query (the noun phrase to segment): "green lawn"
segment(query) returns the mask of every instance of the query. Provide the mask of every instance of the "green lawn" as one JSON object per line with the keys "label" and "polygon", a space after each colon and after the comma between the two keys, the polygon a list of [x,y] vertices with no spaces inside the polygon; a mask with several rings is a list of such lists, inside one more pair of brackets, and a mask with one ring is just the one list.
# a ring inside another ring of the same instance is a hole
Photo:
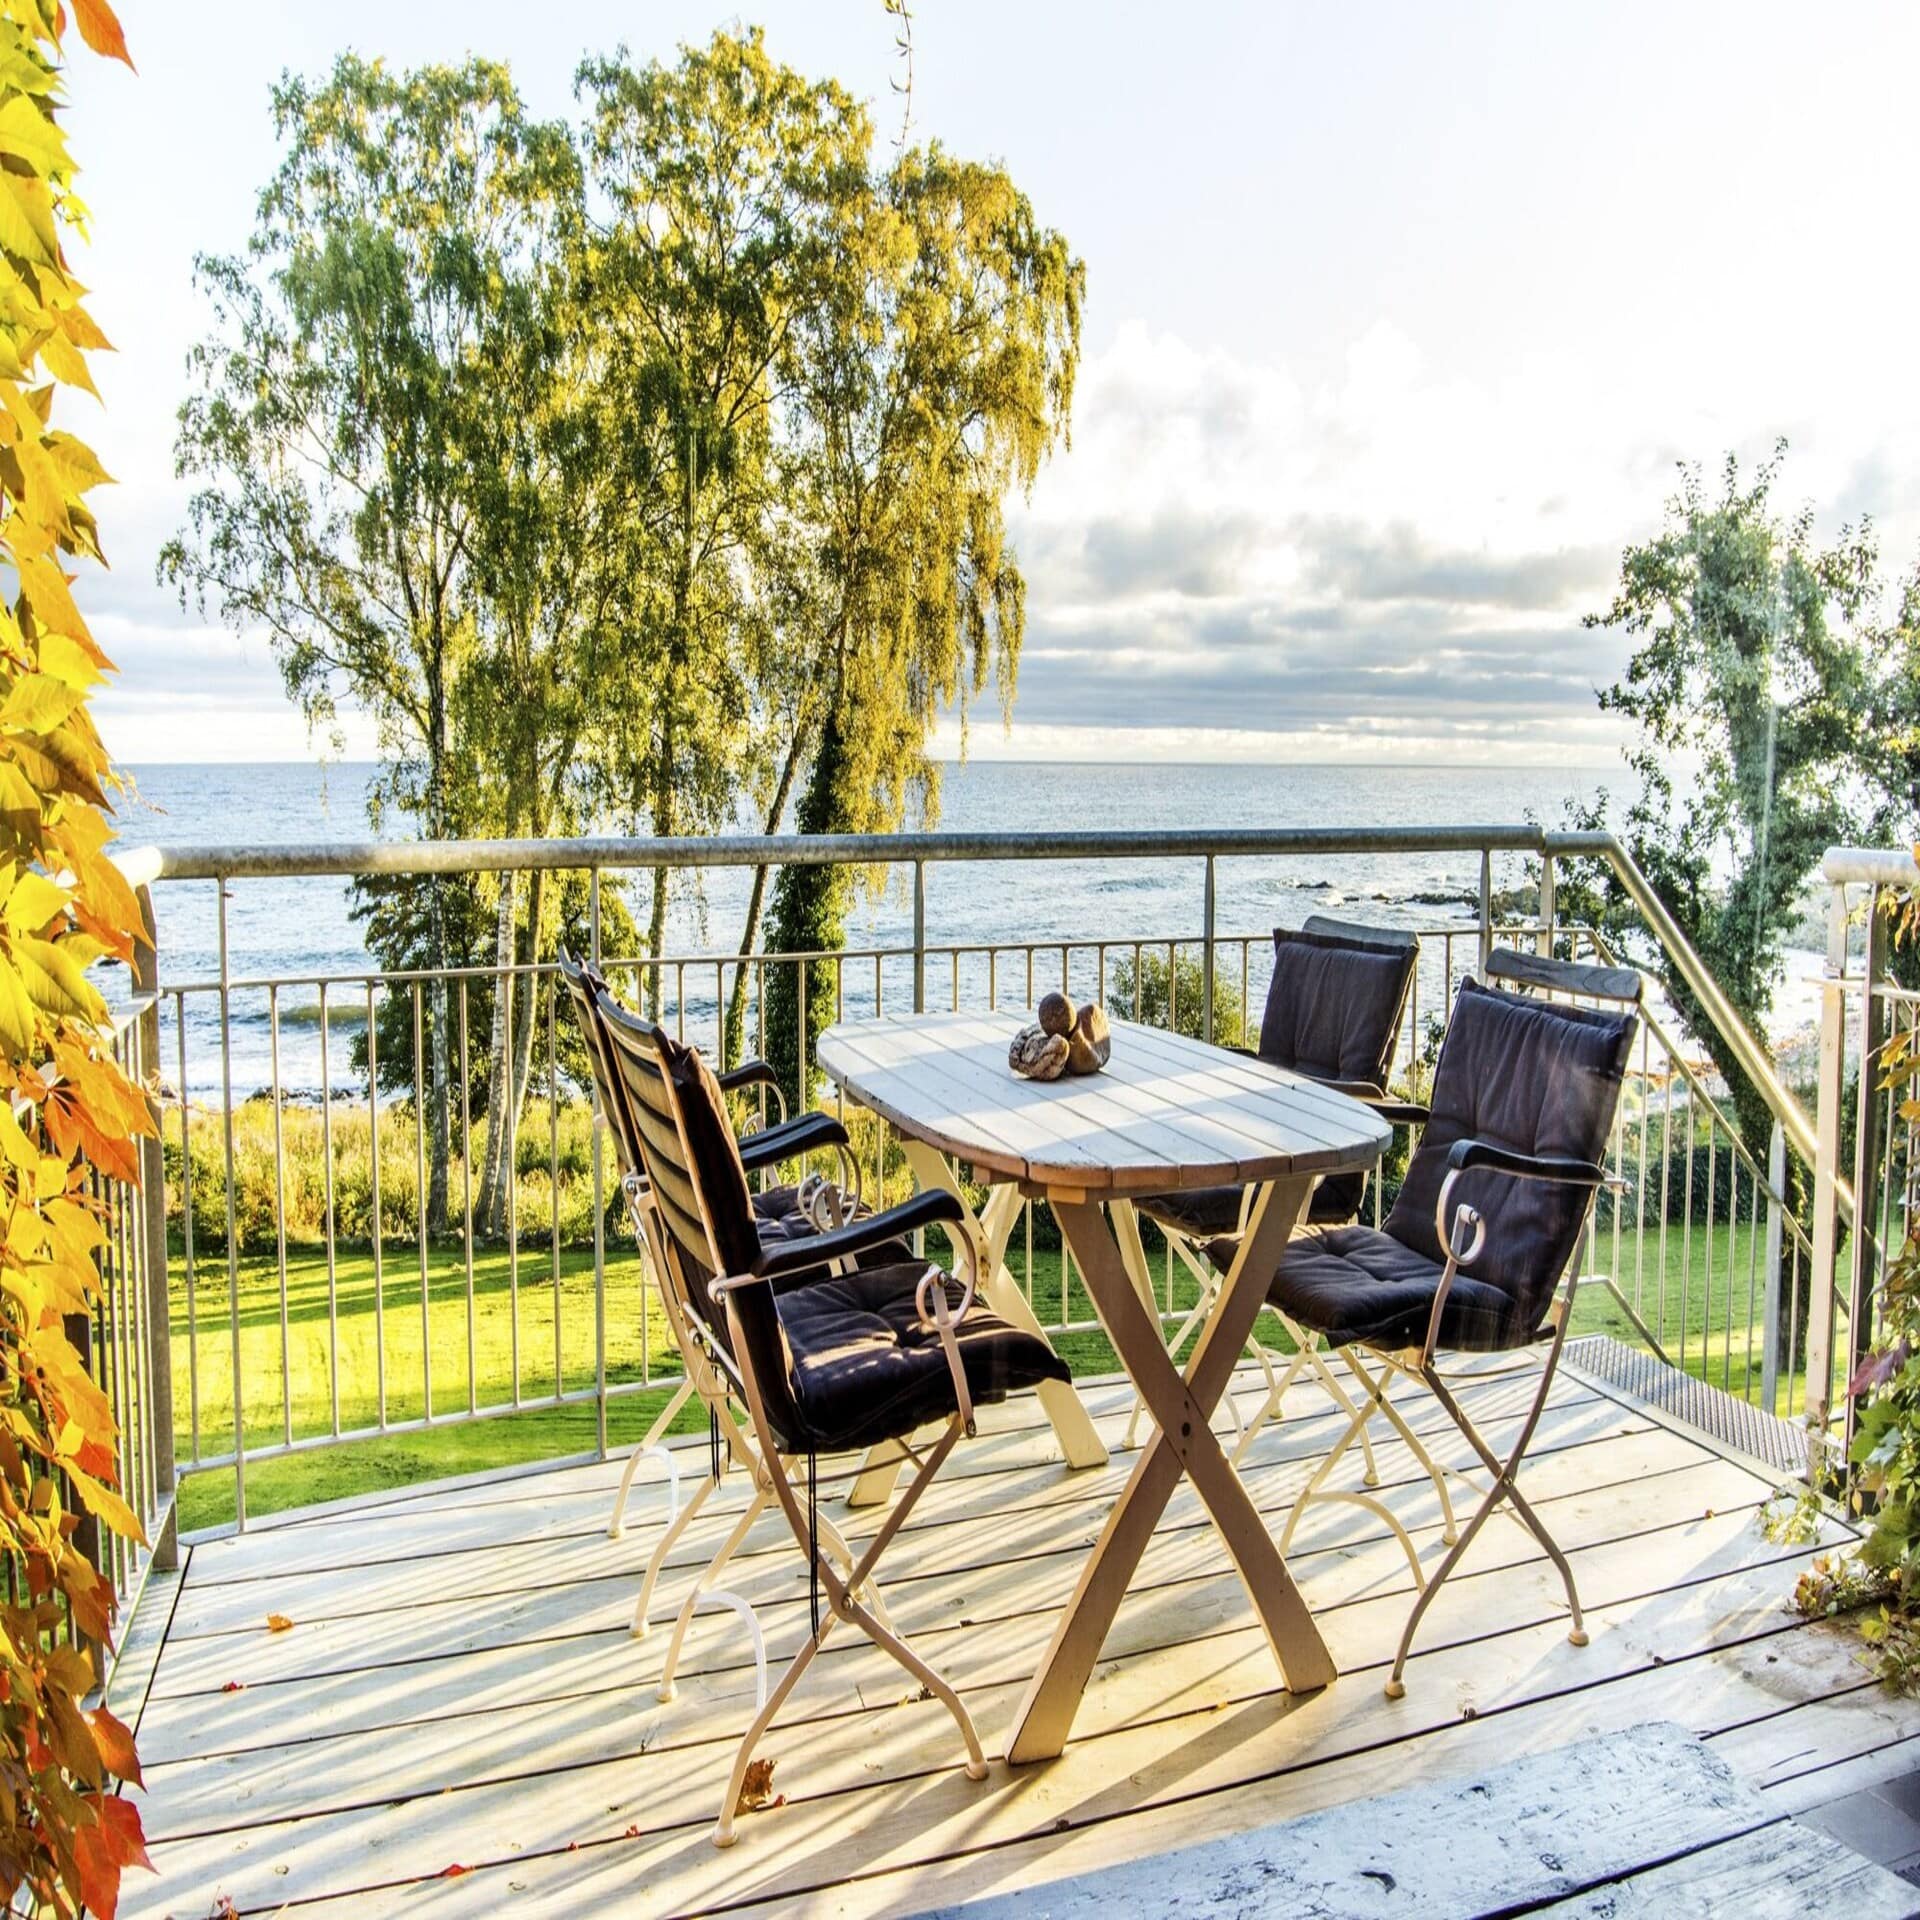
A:
{"label": "green lawn", "polygon": [[[471,1280],[459,1245],[429,1249],[424,1312],[418,1244],[384,1246],[378,1316],[372,1252],[364,1245],[337,1251],[331,1282],[338,1336],[329,1335],[329,1273],[324,1250],[302,1248],[287,1257],[284,1348],[278,1261],[246,1255],[239,1265],[239,1359],[250,1449],[332,1432],[336,1378],[340,1430],[377,1424],[382,1361],[388,1422],[417,1420],[428,1410],[423,1350],[430,1356],[433,1414],[448,1417],[476,1405],[511,1404],[516,1374],[523,1403],[592,1385],[595,1377],[595,1312],[590,1252],[522,1247],[516,1263],[500,1248],[475,1251]],[[395,1485],[591,1450],[597,1435],[593,1406],[545,1406],[500,1418],[395,1434],[247,1465],[247,1509],[258,1514]],[[1686,1365],[1700,1373],[1704,1334],[1709,1380],[1743,1392],[1749,1368],[1745,1333],[1753,1231],[1719,1225],[1711,1240],[1697,1223],[1690,1239],[1670,1225],[1664,1255],[1666,1310],[1659,1315],[1661,1245],[1649,1231],[1639,1284],[1643,1315],[1679,1360],[1682,1280],[1686,1279]],[[173,1260],[173,1342],[178,1460],[188,1467],[196,1402],[202,1455],[233,1450],[233,1352],[227,1267],[201,1253],[195,1264],[191,1341],[184,1260]],[[673,1376],[679,1363],[656,1302],[644,1303],[632,1243],[609,1238],[607,1253],[607,1372],[611,1382]],[[235,1482],[230,1467],[188,1474],[180,1492],[180,1524],[193,1529],[232,1520]],[[613,1400],[608,1417],[610,1445],[631,1444],[652,1420],[671,1385]],[[1573,1330],[1637,1339],[1627,1318],[1599,1286],[1580,1292]],[[1063,1334],[1056,1343],[1078,1375],[1112,1372],[1116,1362],[1103,1334],[1094,1327]],[[1060,1316],[1061,1264],[1059,1253],[1036,1247],[1030,1275],[1036,1308],[1050,1324]],[[1191,1303],[1194,1287],[1183,1268],[1154,1252],[1159,1287],[1176,1309]],[[1072,1319],[1093,1318],[1078,1272],[1068,1284]],[[1622,1235],[1621,1285],[1634,1297],[1633,1241]],[[1025,1235],[1016,1232],[1008,1260],[1017,1276],[1028,1274]],[[1730,1366],[1723,1349],[1730,1304],[1735,1328]],[[1599,1267],[1611,1263],[1611,1236],[1602,1233]],[[702,1416],[688,1408],[680,1425],[695,1431]]]}

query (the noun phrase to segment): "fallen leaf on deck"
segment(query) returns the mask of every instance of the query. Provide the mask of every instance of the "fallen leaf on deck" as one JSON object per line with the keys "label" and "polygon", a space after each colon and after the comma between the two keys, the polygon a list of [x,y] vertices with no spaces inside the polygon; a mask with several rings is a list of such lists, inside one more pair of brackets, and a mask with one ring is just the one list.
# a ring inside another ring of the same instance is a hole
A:
{"label": "fallen leaf on deck", "polygon": [[637,1823],[628,1826],[625,1830],[625,1837],[639,1837],[641,1831]]}
{"label": "fallen leaf on deck", "polygon": [[222,1685],[220,1691],[225,1694],[230,1694],[245,1691],[245,1683],[230,1681]]}
{"label": "fallen leaf on deck", "polygon": [[472,1870],[466,1865],[454,1863],[441,1870],[435,1877],[442,1878],[452,1878],[464,1876]]}
{"label": "fallen leaf on deck", "polygon": [[279,1613],[270,1613],[267,1617],[266,1623],[270,1632],[278,1633],[290,1630],[295,1624],[291,1618]]}
{"label": "fallen leaf on deck", "polygon": [[776,1762],[770,1758],[756,1758],[749,1763],[735,1809],[736,1815],[768,1806],[774,1797],[772,1783]]}

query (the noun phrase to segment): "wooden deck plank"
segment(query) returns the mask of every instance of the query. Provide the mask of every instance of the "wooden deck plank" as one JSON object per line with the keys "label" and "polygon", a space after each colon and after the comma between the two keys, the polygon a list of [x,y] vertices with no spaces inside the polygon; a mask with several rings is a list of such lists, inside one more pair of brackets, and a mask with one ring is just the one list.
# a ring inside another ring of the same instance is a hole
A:
{"label": "wooden deck plank", "polygon": [[[153,1721],[146,1750],[151,1761],[267,1745],[298,1727],[324,1733],[385,1726],[494,1701],[511,1704],[530,1690],[543,1701],[604,1687],[610,1669],[633,1685],[626,1649],[645,1650],[642,1677],[657,1671],[663,1641],[632,1642],[620,1620],[602,1630],[400,1662],[384,1669],[373,1684],[359,1667],[324,1676],[306,1675],[232,1694],[203,1692],[170,1697]],[[1561,1502],[1594,1499],[1626,1487],[1640,1489],[1682,1515],[1753,1505],[1752,1489],[1721,1461],[1656,1467],[1665,1436],[1643,1435],[1601,1443],[1616,1455],[1612,1462],[1584,1447],[1545,1457],[1533,1489],[1540,1505],[1561,1525]],[[1350,1564],[1355,1553],[1385,1539],[1385,1527],[1359,1508],[1328,1507],[1326,1528],[1308,1537],[1295,1557],[1302,1579],[1319,1583],[1317,1562],[1324,1554]],[[1220,1561],[1202,1556],[1195,1576],[1166,1583],[1171,1597],[1192,1611],[1183,1630],[1201,1633],[1233,1589]],[[690,1641],[682,1679],[726,1672],[749,1661],[743,1640],[718,1619],[709,1627],[704,1619]],[[917,1637],[930,1656],[945,1662],[949,1644],[1023,1616],[1025,1590],[1014,1590],[961,1625],[951,1618],[923,1630]],[[1494,1530],[1472,1564],[1498,1566],[1532,1551],[1516,1531],[1503,1526]],[[1439,1534],[1437,1508],[1428,1489],[1423,1513],[1408,1509],[1417,1542],[1430,1551]],[[828,1647],[823,1663],[839,1661],[856,1643]],[[1585,1537],[1598,1541],[1607,1531],[1596,1522]],[[1623,1534],[1639,1532],[1644,1521],[1624,1524]]]}
{"label": "wooden deck plank", "polygon": [[[1861,1674],[1844,1633],[1798,1621],[1780,1606],[1808,1549],[1770,1545],[1751,1522],[1771,1480],[1675,1423],[1570,1376],[1557,1390],[1523,1480],[1572,1556],[1594,1628],[1591,1647],[1568,1648],[1558,1578],[1517,1525],[1494,1524],[1434,1605],[1397,1704],[1379,1693],[1411,1592],[1405,1559],[1373,1515],[1333,1506],[1311,1515],[1289,1560],[1345,1673],[1321,1696],[1282,1696],[1253,1611],[1191,1496],[1168,1512],[1100,1662],[1072,1743],[1057,1763],[964,1781],[952,1726],[934,1703],[909,1703],[900,1671],[851,1635],[834,1641],[765,1747],[791,1804],[744,1821],[740,1846],[720,1855],[706,1839],[732,1743],[751,1711],[752,1668],[732,1617],[701,1618],[671,1707],[652,1697],[665,1637],[634,1643],[624,1625],[656,1523],[639,1518],[617,1544],[600,1532],[618,1462],[547,1477],[417,1495],[369,1511],[195,1548],[141,1725],[158,1881],[130,1881],[125,1914],[204,1913],[224,1891],[243,1913],[304,1901],[317,1920],[396,1913],[663,1913],[743,1907],[897,1913],[1126,1859],[1647,1718],[1676,1718],[1767,1775],[1778,1755],[1843,1773],[1920,1734],[1920,1713],[1858,1715]],[[1126,1464],[1069,1477],[1050,1458],[1051,1432],[1016,1407],[974,1451],[979,1471],[943,1478],[883,1564],[895,1617],[966,1694],[991,1753]],[[1247,1481],[1269,1522],[1289,1504],[1336,1425],[1311,1388],[1261,1441]],[[789,1539],[770,1526],[734,1571],[759,1606],[777,1662],[805,1630],[801,1563]],[[1398,1441],[1379,1454],[1392,1505],[1436,1554],[1438,1506]],[[1526,1379],[1492,1378],[1470,1388],[1496,1429],[1525,1400]],[[690,1533],[679,1580],[729,1521],[703,1519]],[[1107,1387],[1100,1417],[1124,1424],[1125,1388]],[[265,1610],[293,1612],[293,1632],[268,1634]],[[1775,1782],[1766,1801],[1790,1811],[1791,1789]]]}
{"label": "wooden deck plank", "polygon": [[[1106,1860],[1195,1837],[1194,1802],[1231,1828],[1269,1820],[1462,1765],[1461,1747],[1514,1752],[1513,1716],[1543,1712],[1528,1748],[1675,1713],[1697,1729],[1751,1706],[1754,1671],[1774,1642],[1808,1631],[1778,1615],[1766,1566],[1731,1572],[1724,1594],[1707,1585],[1666,1603],[1689,1654],[1659,1653],[1639,1636],[1609,1605],[1594,1610],[1603,1627],[1587,1650],[1567,1649],[1558,1619],[1415,1656],[1405,1701],[1387,1702],[1376,1685],[1388,1654],[1362,1680],[1300,1701],[1265,1690],[1222,1700],[1213,1674],[1179,1675],[1179,1652],[1123,1672],[1125,1724],[1077,1738],[1059,1763],[967,1783],[953,1762],[957,1742],[928,1705],[808,1729],[803,1785],[789,1748],[789,1804],[748,1824],[739,1847],[718,1855],[707,1839],[727,1748],[665,1756],[650,1773],[643,1757],[556,1775],[155,1847],[163,1876],[232,1896],[240,1909],[352,1888],[371,1914],[389,1909],[372,1895],[403,1859],[422,1879],[454,1864],[481,1870],[456,1883],[415,1885],[393,1911],[485,1911],[485,1900],[514,1892],[516,1911],[599,1911],[617,1883],[659,1913],[802,1895],[849,1875],[906,1871],[908,1878],[877,1904],[858,1886],[843,1893],[850,1912],[956,1897],[945,1875],[916,1875],[917,1863],[1050,1839],[1060,1826],[1093,1829]],[[1088,1708],[1116,1684],[1103,1670]],[[1398,1630],[1382,1617],[1382,1644]]]}
{"label": "wooden deck plank", "polygon": [[[316,1768],[355,1783],[390,1765],[410,1795],[511,1773],[526,1761],[526,1705],[516,1697],[501,1705],[341,1734],[292,1710],[275,1714],[276,1746],[252,1746],[215,1756],[203,1744],[176,1761],[148,1755],[149,1833],[160,1836],[202,1825],[225,1807],[256,1819],[320,1804]],[[749,1718],[752,1678],[740,1637],[718,1618],[720,1663],[690,1664],[671,1710],[654,1702],[659,1646],[614,1650],[595,1668],[590,1692],[543,1702],[539,1765],[577,1764],[628,1749],[638,1736],[653,1755],[722,1737]],[[1165,1585],[1131,1600],[1105,1651],[1105,1666],[1173,1650],[1199,1659],[1202,1640],[1210,1671],[1230,1656],[1244,1663],[1253,1692],[1272,1688],[1272,1670],[1259,1662],[1249,1609],[1225,1572]],[[1316,1561],[1300,1563],[1310,1594],[1338,1582],[1338,1593],[1318,1595],[1355,1663],[1388,1657],[1367,1634],[1397,1635],[1411,1591],[1407,1568],[1390,1541],[1378,1538],[1362,1549],[1328,1549],[1324,1580],[1315,1581]],[[1519,1528],[1497,1534],[1463,1577],[1465,1599],[1435,1619],[1430,1644],[1437,1646],[1524,1619],[1551,1618],[1558,1601]],[[1051,1608],[1032,1608],[992,1625],[918,1632],[915,1640],[963,1692],[1016,1685],[1034,1669],[1050,1625]],[[1631,1495],[1624,1484],[1605,1502],[1575,1491],[1543,1504],[1599,1604],[1631,1594],[1648,1536],[1613,1532]],[[796,1711],[807,1727],[861,1710],[863,1689],[896,1685],[896,1670],[850,1636],[827,1656]],[[1702,1530],[1717,1526],[1744,1556],[1743,1514],[1690,1523],[1703,1580],[1719,1574]],[[790,1644],[806,1630],[799,1606],[767,1611],[775,1645]],[[148,1740],[167,1724],[160,1714]]]}
{"label": "wooden deck plank", "polygon": [[[168,1640],[152,1685],[156,1698],[289,1678],[295,1674],[374,1665],[428,1635],[446,1651],[470,1649],[511,1639],[624,1626],[633,1607],[644,1543],[621,1543],[628,1555],[611,1570],[562,1585],[542,1580],[475,1597],[436,1598],[429,1580],[409,1602],[368,1614],[327,1617],[277,1633],[266,1629],[267,1613],[277,1607],[274,1587],[262,1586],[257,1624],[247,1630]],[[888,1560],[886,1586],[895,1613],[909,1626],[944,1607],[987,1614],[1001,1556],[991,1530],[968,1530],[988,1551],[916,1579],[912,1571],[920,1555],[936,1551],[941,1536],[925,1531],[903,1539]],[[1105,1503],[1091,1500],[1084,1506],[1042,1509],[1066,1529],[1066,1540],[1046,1557],[1047,1591],[1059,1600],[1026,1598],[1025,1604],[1062,1604],[1104,1515]],[[1542,1460],[1563,1446],[1613,1433],[1640,1431],[1621,1409],[1598,1399],[1580,1403],[1562,1415],[1562,1424],[1535,1442]],[[1151,1549],[1156,1567],[1165,1569],[1174,1554],[1217,1566],[1220,1550],[1196,1501],[1168,1524]],[[803,1561],[789,1538],[760,1561],[761,1576],[803,1594]],[[1271,1494],[1276,1511],[1290,1501],[1313,1463],[1288,1462]],[[1393,1448],[1381,1447],[1382,1471],[1415,1485],[1413,1470]],[[1465,1464],[1464,1441],[1437,1456]],[[768,1521],[766,1539],[778,1543],[777,1521]],[[1143,1580],[1166,1576],[1143,1568]],[[704,1536],[711,1548],[720,1529]]]}
{"label": "wooden deck plank", "polygon": [[[170,1636],[176,1643],[228,1631],[257,1631],[270,1610],[304,1623],[420,1604],[420,1556],[355,1564],[349,1549],[333,1549],[329,1566],[309,1567],[299,1555],[284,1569],[260,1568],[245,1581],[191,1579],[175,1612]],[[923,1542],[939,1535],[965,1547],[965,1521],[991,1522],[996,1552],[1007,1552],[1037,1524],[1069,1524],[1077,1534],[1112,1501],[1131,1460],[1118,1452],[1105,1468],[1068,1476],[1052,1466],[1007,1471],[992,1479],[935,1483],[886,1563],[894,1576],[911,1563]],[[639,1577],[665,1520],[664,1495],[635,1502],[623,1540],[610,1541],[603,1527],[557,1531],[525,1539],[487,1535],[477,1542],[464,1522],[452,1536],[460,1543],[436,1561],[432,1592],[436,1601],[590,1578]],[[1291,1501],[1339,1429],[1331,1417],[1294,1422],[1252,1456],[1243,1477],[1259,1506],[1268,1511]],[[1542,1453],[1595,1434],[1654,1430],[1610,1402],[1571,1389],[1552,1404]],[[745,1506],[748,1491],[742,1474],[712,1498],[669,1556],[668,1569],[699,1568]],[[1471,1463],[1471,1450],[1431,1402],[1411,1424],[1438,1456],[1463,1469]],[[1496,1435],[1525,1412],[1521,1390],[1492,1386],[1471,1398],[1476,1413]],[[1397,1438],[1375,1449],[1387,1485],[1412,1484],[1425,1477]],[[751,1536],[761,1551],[790,1556],[795,1550],[785,1524],[771,1515]],[[1167,1525],[1199,1524],[1199,1503],[1183,1488],[1170,1508]],[[1707,1457],[1699,1446],[1677,1439],[1660,1458]],[[872,1530],[876,1516],[839,1516],[857,1539]]]}

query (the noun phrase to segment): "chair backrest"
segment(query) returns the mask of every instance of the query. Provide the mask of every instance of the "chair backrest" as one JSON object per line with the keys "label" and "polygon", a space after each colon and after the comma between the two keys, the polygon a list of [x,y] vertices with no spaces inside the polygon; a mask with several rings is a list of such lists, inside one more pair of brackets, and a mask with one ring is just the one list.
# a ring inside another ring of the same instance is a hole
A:
{"label": "chair backrest", "polygon": [[557,957],[558,972],[567,989],[588,1055],[595,1101],[614,1148],[621,1173],[645,1179],[644,1169],[637,1159],[624,1102],[607,1055],[606,1045],[595,1001],[608,992],[606,983],[591,963],[579,961],[562,946]]}
{"label": "chair backrest", "polygon": [[[656,1146],[654,1107],[643,1123],[658,1199],[681,1258],[699,1270],[703,1297],[711,1274],[738,1276],[752,1273],[762,1250],[747,1180],[720,1085],[704,1058],[655,1026],[647,1033],[656,1067],[647,1098],[659,1100],[673,1142]],[[729,1300],[740,1333],[735,1356],[746,1364],[775,1438],[785,1449],[804,1444],[805,1427],[793,1396],[790,1355],[769,1284],[761,1281],[734,1289]],[[616,1047],[623,1049],[640,1024],[625,1018],[609,1027]],[[722,1312],[715,1333],[724,1334],[726,1323]]]}
{"label": "chair backrest", "polygon": [[1397,930],[1373,929],[1320,919],[1298,930],[1274,929],[1275,963],[1259,1033],[1259,1057],[1313,1079],[1363,1084],[1384,1090],[1418,962],[1418,939]]}
{"label": "chair backrest", "polygon": [[[712,1280],[729,1259],[738,1271],[759,1255],[759,1240],[722,1097],[713,1090],[730,1159],[737,1174],[744,1225],[722,1209],[727,1251],[718,1254],[668,1093],[652,1027],[627,1012],[609,994],[590,988],[613,1088],[631,1150],[648,1185],[666,1259],[688,1312],[725,1352],[727,1345],[727,1318],[710,1291]],[[709,1175],[709,1184],[722,1187],[718,1172]]]}
{"label": "chair backrest", "polygon": [[[1445,1257],[1436,1229],[1435,1209],[1453,1143],[1469,1137],[1528,1155],[1562,1157],[1603,1165],[1638,1018],[1634,1011],[1571,1006],[1484,986],[1469,978],[1460,988],[1436,1067],[1428,1121],[1384,1231],[1437,1263]],[[1464,1273],[1509,1295],[1515,1324],[1528,1335],[1543,1323],[1557,1286],[1576,1249],[1593,1192],[1588,1187],[1490,1174],[1465,1176],[1455,1192],[1478,1209],[1487,1223],[1486,1246]]]}
{"label": "chair backrest", "polygon": [[1485,969],[1488,981],[1521,993],[1545,993],[1574,999],[1638,1007],[1644,999],[1645,978],[1632,968],[1562,960],[1513,948],[1495,948],[1490,952]]}

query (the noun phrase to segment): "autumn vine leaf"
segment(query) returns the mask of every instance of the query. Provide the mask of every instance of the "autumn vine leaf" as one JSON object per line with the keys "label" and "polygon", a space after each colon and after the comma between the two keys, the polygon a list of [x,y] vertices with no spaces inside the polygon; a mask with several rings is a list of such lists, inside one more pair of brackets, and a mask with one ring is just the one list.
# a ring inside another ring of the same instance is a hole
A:
{"label": "autumn vine leaf", "polygon": [[[85,222],[60,113],[67,12],[59,0],[0,0],[0,574],[15,591],[0,603],[0,1554],[17,1572],[0,1603],[0,1899],[25,1895],[36,1913],[114,1920],[124,1870],[148,1864],[138,1809],[120,1790],[142,1780],[132,1732],[104,1706],[86,1707],[98,1679],[92,1648],[111,1647],[115,1594],[84,1548],[86,1518],[134,1542],[143,1532],[119,1485],[113,1407],[67,1330],[96,1311],[106,1214],[99,1183],[138,1181],[137,1137],[153,1131],[149,1101],[116,1064],[107,1006],[90,972],[97,961],[132,959],[138,905],[108,853],[113,772],[88,708],[109,667],[75,600],[76,568],[104,558],[88,495],[109,478],[85,443],[52,422],[65,390],[95,391],[85,356],[108,346],[67,267],[62,236]],[[119,24],[106,0],[74,0],[73,18],[90,48],[131,64]]]}

